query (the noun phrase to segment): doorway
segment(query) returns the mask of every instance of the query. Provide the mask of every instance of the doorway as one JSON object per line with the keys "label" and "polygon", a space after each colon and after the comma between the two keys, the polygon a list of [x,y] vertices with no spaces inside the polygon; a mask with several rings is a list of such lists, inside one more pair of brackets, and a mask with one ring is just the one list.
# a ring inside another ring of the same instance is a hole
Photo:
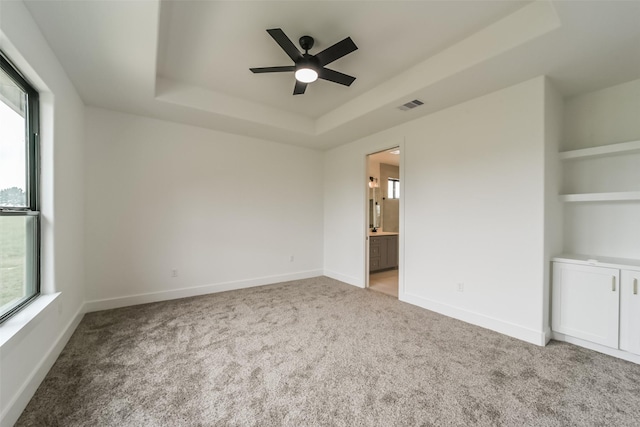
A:
{"label": "doorway", "polygon": [[395,147],[367,155],[367,173],[366,182],[368,198],[367,209],[368,227],[366,240],[368,257],[367,268],[367,286],[370,290],[383,293],[398,298],[399,290],[399,262],[400,198],[400,147]]}

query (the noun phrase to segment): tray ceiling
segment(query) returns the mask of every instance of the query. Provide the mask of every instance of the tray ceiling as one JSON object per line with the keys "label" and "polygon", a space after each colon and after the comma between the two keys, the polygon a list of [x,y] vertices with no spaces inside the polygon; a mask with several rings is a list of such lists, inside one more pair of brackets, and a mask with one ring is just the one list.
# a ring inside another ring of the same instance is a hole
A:
{"label": "tray ceiling", "polygon": [[[86,1],[28,1],[27,6],[86,104],[319,149],[327,149],[539,75],[547,74],[567,97],[640,77],[640,2],[521,1],[283,1]],[[350,88],[323,81],[312,83],[303,96],[291,96],[294,83],[293,74],[251,74],[249,67],[287,65],[291,61],[268,35],[266,28],[282,28],[294,42],[305,33],[317,39],[312,54],[350,35],[360,49],[332,64],[333,68],[358,78]],[[426,104],[403,113],[395,107],[417,98]]]}

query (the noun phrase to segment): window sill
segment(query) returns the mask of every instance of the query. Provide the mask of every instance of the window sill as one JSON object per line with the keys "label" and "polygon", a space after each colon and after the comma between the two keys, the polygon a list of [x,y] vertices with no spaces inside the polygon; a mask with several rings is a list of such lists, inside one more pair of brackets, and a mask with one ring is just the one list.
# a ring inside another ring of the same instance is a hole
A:
{"label": "window sill", "polygon": [[26,306],[1,325],[0,326],[0,348],[10,341],[23,330],[33,328],[42,318],[41,314],[62,294],[59,292],[54,294],[41,294]]}

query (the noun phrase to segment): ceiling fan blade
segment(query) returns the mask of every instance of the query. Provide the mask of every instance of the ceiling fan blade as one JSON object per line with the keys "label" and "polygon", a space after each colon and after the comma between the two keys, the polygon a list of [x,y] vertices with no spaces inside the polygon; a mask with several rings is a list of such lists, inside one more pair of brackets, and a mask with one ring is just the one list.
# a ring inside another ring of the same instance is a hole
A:
{"label": "ceiling fan blade", "polygon": [[356,78],[330,69],[325,68],[321,68],[318,73],[319,78],[337,83],[347,86],[350,86]]}
{"label": "ceiling fan blade", "polygon": [[254,73],[263,73],[284,72],[290,72],[295,71],[295,66],[278,66],[274,67],[268,67],[250,68],[250,70]]}
{"label": "ceiling fan blade", "polygon": [[279,27],[274,29],[268,29],[267,31],[271,36],[292,60],[296,63],[301,57],[302,59],[302,54],[296,47],[293,43]]}
{"label": "ceiling fan blade", "polygon": [[297,80],[294,88],[293,95],[305,94],[304,93],[308,84],[306,83],[301,82]]}
{"label": "ceiling fan blade", "polygon": [[353,41],[349,36],[343,40],[331,46],[326,49],[315,55],[321,66],[324,66],[358,49]]}

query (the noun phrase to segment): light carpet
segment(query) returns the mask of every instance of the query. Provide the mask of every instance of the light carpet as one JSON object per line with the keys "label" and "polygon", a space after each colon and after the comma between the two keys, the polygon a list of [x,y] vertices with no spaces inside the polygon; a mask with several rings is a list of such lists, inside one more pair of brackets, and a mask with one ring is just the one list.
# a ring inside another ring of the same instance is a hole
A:
{"label": "light carpet", "polygon": [[552,341],[545,349],[421,309],[380,293],[357,288],[323,277],[87,314],[18,421],[17,426],[509,426],[638,426],[640,422],[640,366],[572,345]]}

